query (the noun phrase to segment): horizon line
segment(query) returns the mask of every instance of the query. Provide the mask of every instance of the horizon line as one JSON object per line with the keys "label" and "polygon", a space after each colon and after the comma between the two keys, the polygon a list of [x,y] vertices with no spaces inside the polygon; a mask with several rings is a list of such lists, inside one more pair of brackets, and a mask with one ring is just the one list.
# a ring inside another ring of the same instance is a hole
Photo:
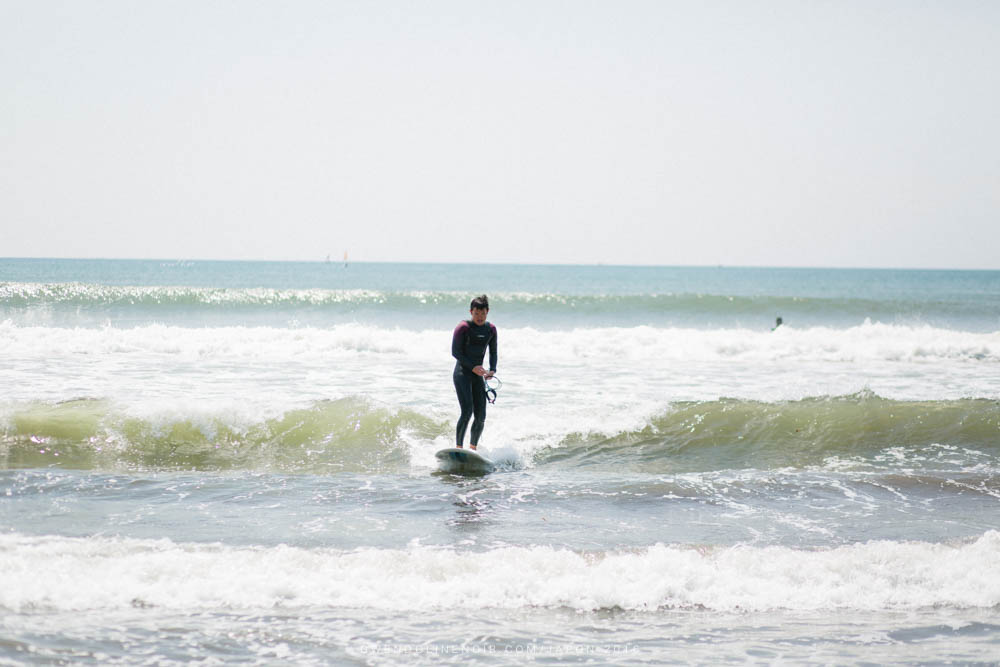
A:
{"label": "horizon line", "polygon": [[536,262],[488,261],[466,262],[395,260],[291,259],[280,259],[152,257],[69,257],[10,256],[0,257],[0,261],[100,261],[153,262],[254,263],[323,264],[387,264],[461,266],[476,265],[541,267],[552,266],[579,267],[636,268],[721,269],[833,270],[918,271],[950,271],[989,272],[1000,271],[1000,268],[978,268],[891,266],[786,265],[746,264],[668,264],[597,262]]}

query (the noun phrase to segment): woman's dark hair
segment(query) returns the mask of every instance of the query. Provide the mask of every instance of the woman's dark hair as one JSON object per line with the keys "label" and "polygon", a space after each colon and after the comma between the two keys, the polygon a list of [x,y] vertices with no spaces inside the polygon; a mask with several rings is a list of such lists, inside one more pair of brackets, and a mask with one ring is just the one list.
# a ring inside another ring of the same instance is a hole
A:
{"label": "woman's dark hair", "polygon": [[483,294],[474,298],[473,298],[470,305],[470,309],[476,309],[489,310],[489,304],[487,295]]}

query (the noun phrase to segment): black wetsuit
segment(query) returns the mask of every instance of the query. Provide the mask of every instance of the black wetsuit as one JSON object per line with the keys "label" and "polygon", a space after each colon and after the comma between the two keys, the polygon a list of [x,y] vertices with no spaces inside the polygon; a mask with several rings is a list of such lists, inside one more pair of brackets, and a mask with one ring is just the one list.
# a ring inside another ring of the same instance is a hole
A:
{"label": "black wetsuit", "polygon": [[463,321],[454,329],[452,345],[452,354],[457,361],[453,374],[453,378],[461,410],[461,414],[456,426],[456,436],[457,446],[461,447],[470,417],[475,417],[472,425],[470,443],[473,447],[477,445],[485,424],[487,396],[484,378],[474,373],[472,368],[482,365],[488,347],[490,353],[489,362],[489,370],[495,372],[497,363],[497,332],[495,326],[487,322],[479,326],[470,321]]}

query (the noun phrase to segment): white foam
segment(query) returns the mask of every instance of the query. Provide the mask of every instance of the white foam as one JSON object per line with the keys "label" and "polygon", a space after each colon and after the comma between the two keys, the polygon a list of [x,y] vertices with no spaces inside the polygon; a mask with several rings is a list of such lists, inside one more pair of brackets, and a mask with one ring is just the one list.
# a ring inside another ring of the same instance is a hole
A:
{"label": "white foam", "polygon": [[990,608],[1000,604],[1000,532],[990,531],[963,544],[879,541],[817,550],[749,546],[698,548],[660,544],[632,552],[582,553],[544,546],[495,548],[481,553],[413,544],[405,549],[361,549],[349,551],[289,547],[239,547],[130,539],[0,536],[0,607],[18,612],[33,609],[87,610],[146,605],[177,609],[302,607],[355,607],[397,610],[564,607],[580,610],[610,609],[651,610],[666,608],[736,611],[767,610],[897,610],[937,606]]}
{"label": "white foam", "polygon": [[[845,329],[818,327],[799,330],[787,325],[773,332],[742,329],[706,330],[641,326],[627,328],[607,327],[583,328],[564,331],[541,331],[530,328],[500,329],[503,356],[531,362],[552,361],[578,363],[582,360],[645,361],[656,359],[717,361],[739,359],[824,361],[908,361],[933,360],[1000,361],[1000,332],[980,333],[934,328],[869,323]],[[411,330],[350,323],[327,328],[223,327],[191,328],[153,324],[134,328],[59,328],[18,326],[8,320],[0,324],[0,339],[9,353],[25,355],[50,354],[128,355],[141,353],[190,358],[242,358],[248,355],[279,360],[365,354],[405,356],[409,360],[449,358],[450,331]]]}

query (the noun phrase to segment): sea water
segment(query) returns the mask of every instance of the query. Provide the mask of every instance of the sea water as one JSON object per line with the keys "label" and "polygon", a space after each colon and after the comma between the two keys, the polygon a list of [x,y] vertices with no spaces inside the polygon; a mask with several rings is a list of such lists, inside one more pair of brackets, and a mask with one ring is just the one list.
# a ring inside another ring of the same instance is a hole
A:
{"label": "sea water", "polygon": [[[552,266],[7,259],[0,269],[0,663],[127,663],[394,664],[568,662],[600,664],[759,662],[994,663],[1000,660],[1000,272]],[[433,452],[452,445],[458,408],[451,380],[450,335],[474,296],[486,292],[498,330],[500,391],[489,411],[481,449],[499,468],[484,478],[437,473]]]}

